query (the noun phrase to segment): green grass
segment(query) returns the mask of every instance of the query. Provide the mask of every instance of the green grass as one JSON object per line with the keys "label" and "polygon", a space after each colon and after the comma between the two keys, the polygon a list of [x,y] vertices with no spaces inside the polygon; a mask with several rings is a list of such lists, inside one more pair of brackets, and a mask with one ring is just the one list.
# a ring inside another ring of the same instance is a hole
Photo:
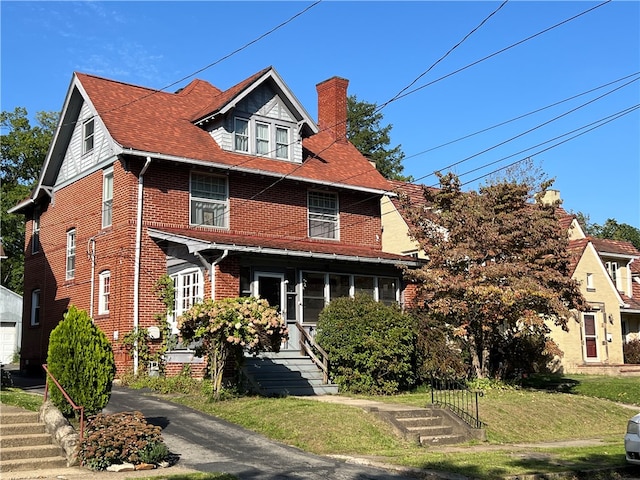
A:
{"label": "green grass", "polygon": [[0,392],[0,403],[20,407],[32,411],[38,411],[42,404],[43,398],[41,395],[26,392],[18,388],[11,387],[13,388],[3,388]]}

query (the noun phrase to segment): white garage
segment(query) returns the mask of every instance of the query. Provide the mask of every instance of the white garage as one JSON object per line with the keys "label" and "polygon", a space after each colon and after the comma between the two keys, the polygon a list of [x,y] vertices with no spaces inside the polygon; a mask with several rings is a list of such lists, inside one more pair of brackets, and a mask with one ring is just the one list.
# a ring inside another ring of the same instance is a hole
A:
{"label": "white garage", "polygon": [[21,340],[22,316],[22,297],[8,289],[0,285],[0,363],[7,364],[13,361],[15,353],[19,351]]}

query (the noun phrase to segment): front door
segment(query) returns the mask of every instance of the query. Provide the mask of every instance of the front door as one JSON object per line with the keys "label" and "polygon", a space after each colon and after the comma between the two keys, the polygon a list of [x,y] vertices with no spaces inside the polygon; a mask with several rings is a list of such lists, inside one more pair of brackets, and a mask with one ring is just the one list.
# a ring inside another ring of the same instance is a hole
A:
{"label": "front door", "polygon": [[597,344],[598,340],[597,331],[596,315],[591,313],[585,313],[583,316],[584,351],[585,359],[587,361],[598,361],[598,348]]}
{"label": "front door", "polygon": [[286,294],[286,284],[284,274],[271,272],[256,272],[254,284],[254,295],[267,300],[270,306],[276,308],[281,315],[287,320],[287,325],[289,329],[289,341],[282,344],[281,349],[285,349],[292,348],[288,345],[297,345],[297,342],[298,334],[294,319],[293,323],[288,320]]}

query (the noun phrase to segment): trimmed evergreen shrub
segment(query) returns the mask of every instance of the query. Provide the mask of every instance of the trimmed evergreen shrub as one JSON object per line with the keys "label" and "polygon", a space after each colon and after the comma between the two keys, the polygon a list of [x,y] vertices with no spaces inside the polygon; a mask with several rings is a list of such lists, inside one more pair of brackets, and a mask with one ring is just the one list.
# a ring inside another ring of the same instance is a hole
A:
{"label": "trimmed evergreen shrub", "polygon": [[624,362],[627,364],[640,364],[640,339],[635,339],[626,343],[623,348],[624,358]]}
{"label": "trimmed evergreen shrub", "polygon": [[354,298],[345,297],[332,300],[320,313],[316,338],[320,346],[326,350],[330,358],[330,366],[333,380],[339,385],[341,390],[353,393],[382,394],[391,394],[408,389],[415,384],[416,337],[412,318],[402,313],[397,305],[388,306],[378,302],[365,295],[358,295]]}
{"label": "trimmed evergreen shrub", "polygon": [[[95,414],[105,407],[109,399],[116,370],[112,348],[106,336],[92,321],[86,312],[71,306],[63,319],[50,334],[47,364],[50,372],[55,377],[77,406],[84,406],[86,415]],[[50,388],[52,402],[68,417],[73,416],[75,412],[56,386]]]}
{"label": "trimmed evergreen shrub", "polygon": [[145,463],[159,463],[168,457],[169,451],[162,439],[160,427],[149,424],[141,412],[123,412],[109,415],[99,414],[91,419],[87,426],[85,437],[80,446],[79,457],[83,465],[93,470],[104,470],[112,464],[130,463],[134,464]]}

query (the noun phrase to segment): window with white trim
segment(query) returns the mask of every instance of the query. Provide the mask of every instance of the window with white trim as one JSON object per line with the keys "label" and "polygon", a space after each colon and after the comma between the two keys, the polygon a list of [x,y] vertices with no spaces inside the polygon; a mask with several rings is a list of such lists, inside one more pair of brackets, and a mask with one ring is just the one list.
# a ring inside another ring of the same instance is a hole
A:
{"label": "window with white trim", "polygon": [[277,123],[267,117],[262,117],[259,119],[248,119],[240,117],[234,117],[234,144],[233,149],[238,152],[253,154],[277,159],[288,160],[292,158],[291,149],[292,138],[291,140],[292,125],[283,125],[281,119]]}
{"label": "window with white trim", "polygon": [[196,225],[228,228],[228,191],[227,178],[204,174],[196,173],[192,173],[190,183],[190,209],[191,207],[190,220],[192,225]]}
{"label": "window with white trim", "polygon": [[98,314],[105,314],[109,313],[110,299],[111,284],[110,279],[110,270],[105,270],[99,274],[99,289]]}
{"label": "window with white trim", "polygon": [[67,232],[66,253],[66,279],[69,280],[75,278],[76,252],[76,229],[72,229]]}
{"label": "window with white trim", "polygon": [[91,119],[83,123],[83,154],[90,152],[94,147],[95,125],[95,119]]}
{"label": "window with white trim", "polygon": [[31,305],[30,326],[38,326],[40,323],[40,289],[33,289],[31,296]]}
{"label": "window with white trim", "polygon": [[279,126],[276,126],[275,149],[275,154],[276,158],[281,159],[289,159],[289,148],[290,142],[289,133],[291,129]]}
{"label": "window with white trim", "polygon": [[34,210],[32,234],[31,244],[32,248],[32,253],[36,253],[40,251],[40,210],[37,206]]}
{"label": "window with white trim", "polygon": [[113,168],[109,168],[104,171],[103,176],[103,184],[102,207],[102,228],[104,228],[112,225],[113,197]]}
{"label": "window with white trim", "polygon": [[616,262],[610,261],[605,263],[606,267],[611,278],[617,289],[620,290],[621,288],[620,284],[620,280],[618,272],[618,262]]}
{"label": "window with white trim", "polygon": [[236,151],[244,152],[249,153],[249,121],[245,119],[241,118],[235,118],[234,143],[234,147]]}
{"label": "window with white trim", "polygon": [[587,273],[586,276],[586,289],[589,290],[595,290],[593,279],[593,274],[591,273]]}
{"label": "window with white trim", "polygon": [[256,122],[256,154],[265,156],[269,154],[269,139],[270,135],[269,130],[269,125],[261,122]]}
{"label": "window with white trim", "polygon": [[195,304],[203,300],[203,293],[204,287],[203,278],[200,269],[194,268],[181,271],[172,275],[175,296],[173,317],[171,320],[172,334],[178,334],[177,321],[178,317],[185,312]]}
{"label": "window with white trim", "polygon": [[308,191],[308,227],[309,237],[314,238],[339,239],[338,208],[338,198],[337,194],[324,192]]}

